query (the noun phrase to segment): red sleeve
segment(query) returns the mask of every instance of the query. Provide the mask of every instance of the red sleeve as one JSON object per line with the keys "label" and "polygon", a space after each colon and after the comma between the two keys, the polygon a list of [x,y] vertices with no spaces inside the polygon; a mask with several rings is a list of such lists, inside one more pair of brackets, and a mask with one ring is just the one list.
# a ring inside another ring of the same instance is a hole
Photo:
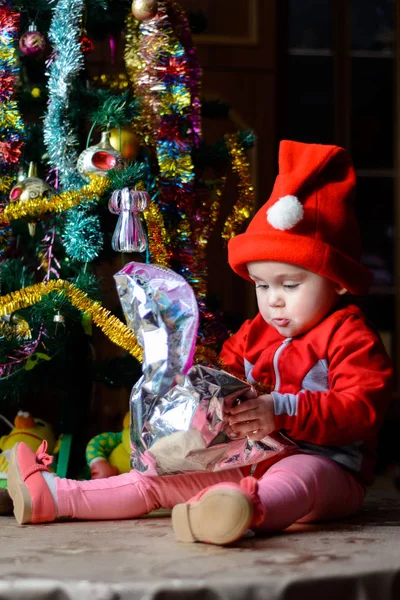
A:
{"label": "red sleeve", "polygon": [[237,333],[234,334],[224,342],[220,355],[220,357],[229,372],[242,379],[246,379],[244,364],[244,354],[246,342],[247,340],[249,327],[252,321],[247,319],[240,328]]}
{"label": "red sleeve", "polygon": [[297,394],[297,411],[293,416],[283,414],[274,416],[277,429],[285,429],[292,438],[318,444],[333,445],[343,445],[374,438],[381,425],[392,395],[392,364],[378,336],[357,318],[358,323],[340,327],[334,334],[328,347],[329,391],[302,391]]}

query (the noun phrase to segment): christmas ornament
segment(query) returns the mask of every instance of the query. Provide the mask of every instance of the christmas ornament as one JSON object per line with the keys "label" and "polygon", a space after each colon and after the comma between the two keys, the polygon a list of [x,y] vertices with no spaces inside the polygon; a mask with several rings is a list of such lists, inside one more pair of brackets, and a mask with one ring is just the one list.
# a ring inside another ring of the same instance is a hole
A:
{"label": "christmas ornament", "polygon": [[65,321],[65,319],[63,315],[58,311],[57,312],[54,316],[53,321],[56,323],[64,323]]}
{"label": "christmas ornament", "polygon": [[59,327],[60,326],[62,326],[64,330],[65,328],[65,317],[57,309],[57,311],[53,318],[53,322],[56,324],[55,327],[55,333],[56,335]]}
{"label": "christmas ornament", "polygon": [[118,221],[112,239],[112,248],[118,252],[143,252],[147,246],[147,239],[138,212],[143,211],[147,208],[150,198],[149,193],[142,191],[130,190],[126,187],[121,190],[114,191],[109,202],[109,210],[114,214],[119,214]]}
{"label": "christmas ornament", "polygon": [[92,40],[88,37],[86,32],[83,32],[79,39],[81,47],[82,52],[83,54],[87,54],[93,51],[94,49],[94,44]]}
{"label": "christmas ornament", "polygon": [[80,155],[77,162],[77,169],[80,174],[94,174],[102,176],[106,176],[108,171],[114,168],[121,168],[125,166],[125,162],[123,157],[110,143],[110,135],[109,131],[101,133],[101,139],[99,143],[84,150]]}
{"label": "christmas ornament", "polygon": [[[55,190],[44,181],[37,176],[37,164],[31,161],[29,168],[28,175],[26,178],[22,172],[19,173],[17,184],[10,190],[9,198],[11,202],[25,202],[43,197],[47,198],[56,192]],[[29,232],[32,237],[35,235],[36,227],[36,223],[30,222],[28,224]]]}
{"label": "christmas ornament", "polygon": [[46,42],[43,34],[38,31],[36,26],[33,22],[29,27],[27,32],[22,35],[19,41],[19,46],[22,53],[27,56],[38,56],[44,52],[46,46]]}
{"label": "christmas ornament", "polygon": [[158,0],[133,0],[131,9],[133,15],[137,20],[141,21],[145,21],[154,18],[157,13],[158,9]]}
{"label": "christmas ornament", "polygon": [[132,130],[127,127],[122,128],[114,128],[110,130],[110,142],[114,149],[120,152],[125,159],[129,161],[134,159],[138,154],[140,146],[139,138]]}

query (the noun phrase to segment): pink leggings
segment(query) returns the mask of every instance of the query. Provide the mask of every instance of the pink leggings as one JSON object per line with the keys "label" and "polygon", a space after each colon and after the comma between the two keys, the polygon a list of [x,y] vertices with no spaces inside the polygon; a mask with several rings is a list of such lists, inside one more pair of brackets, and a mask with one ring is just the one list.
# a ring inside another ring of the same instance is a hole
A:
{"label": "pink leggings", "polygon": [[[305,522],[340,519],[356,513],[362,506],[365,490],[354,477],[330,459],[304,454],[287,456],[270,467],[260,479],[258,493],[266,514],[264,522],[258,529],[268,531],[281,530],[298,521]],[[109,520],[135,518],[146,514],[161,507],[170,508],[179,503],[186,502],[205,488],[223,482],[239,483],[244,476],[240,468],[215,472],[200,472],[158,477],[148,477],[134,470],[128,473],[109,478],[84,481],[56,478],[56,489],[58,508],[58,516],[83,520]]]}

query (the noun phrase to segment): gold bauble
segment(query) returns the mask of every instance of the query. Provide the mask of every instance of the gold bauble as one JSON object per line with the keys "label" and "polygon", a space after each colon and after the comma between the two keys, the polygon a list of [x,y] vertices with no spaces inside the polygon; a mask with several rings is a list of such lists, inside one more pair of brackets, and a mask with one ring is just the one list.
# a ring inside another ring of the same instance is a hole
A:
{"label": "gold bauble", "polygon": [[137,20],[142,21],[150,20],[156,16],[158,9],[158,0],[133,0],[131,9],[133,15]]}
{"label": "gold bauble", "polygon": [[125,127],[126,128],[114,128],[110,130],[110,143],[115,150],[119,151],[126,160],[132,160],[136,158],[139,152],[140,144],[138,136],[130,129]]}

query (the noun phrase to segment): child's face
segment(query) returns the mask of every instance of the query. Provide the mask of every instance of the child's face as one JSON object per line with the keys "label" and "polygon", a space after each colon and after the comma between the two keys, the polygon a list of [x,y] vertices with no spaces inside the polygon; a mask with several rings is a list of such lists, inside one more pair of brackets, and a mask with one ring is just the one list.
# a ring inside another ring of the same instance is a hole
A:
{"label": "child's face", "polygon": [[268,261],[249,262],[247,266],[250,277],[255,282],[257,299],[259,311],[266,322],[277,329],[280,334],[286,337],[293,337],[307,332],[324,318],[335,305],[340,295],[345,292],[339,285],[310,271],[297,266],[284,263]]}

